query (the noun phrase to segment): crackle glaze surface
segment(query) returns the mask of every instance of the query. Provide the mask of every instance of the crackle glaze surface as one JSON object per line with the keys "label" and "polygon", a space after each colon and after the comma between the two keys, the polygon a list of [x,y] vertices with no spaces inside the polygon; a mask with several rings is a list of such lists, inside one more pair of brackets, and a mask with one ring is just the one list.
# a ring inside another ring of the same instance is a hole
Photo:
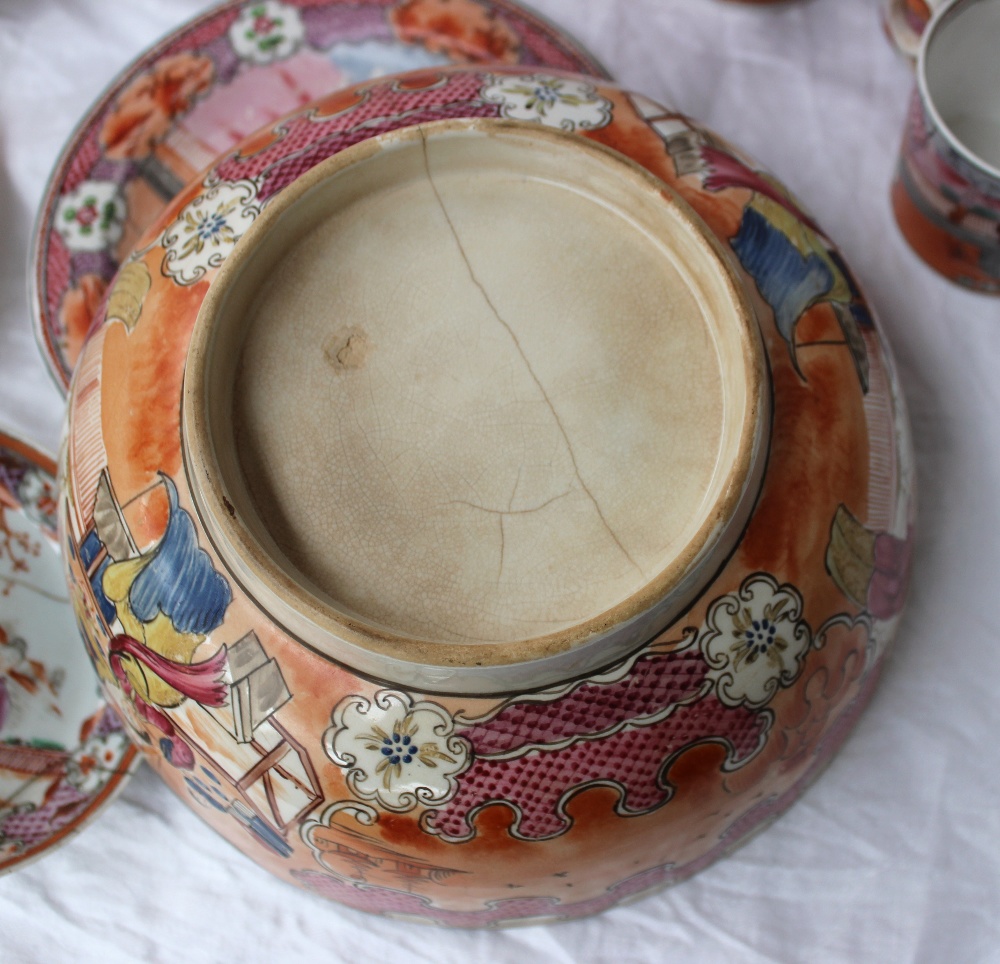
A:
{"label": "crackle glaze surface", "polygon": [[57,504],[53,462],[23,442],[0,431],[0,874],[15,868],[67,840],[98,813],[124,783],[138,757],[119,720],[102,697],[86,656],[81,649],[61,571],[55,530]]}
{"label": "crackle glaze surface", "polygon": [[[68,567],[87,641],[108,692],[159,774],[222,834],[277,875],[356,908],[459,926],[579,917],[698,871],[784,810],[832,757],[871,694],[902,608],[912,543],[912,451],[891,360],[867,305],[833,243],[782,186],[717,137],[676,110],[599,82],[552,73],[499,68],[428,71],[339,93],[243,143],[181,193],[127,264],[82,355],[72,390],[64,490]],[[191,327],[211,280],[249,221],[297,176],[343,148],[395,127],[461,117],[509,118],[553,126],[623,152],[675,189],[701,216],[728,252],[758,310],[773,392],[766,471],[756,508],[739,545],[685,614],[623,660],[542,690],[477,697],[414,691],[355,673],[306,649],[279,627],[234,582],[197,521],[181,450],[181,385]]]}
{"label": "crackle glaze surface", "polygon": [[230,0],[172,33],[122,72],[83,120],[56,166],[41,209],[34,248],[34,308],[38,339],[58,385],[68,386],[85,336],[111,279],[138,239],[166,205],[197,172],[256,129],[337,88],[387,74],[448,63],[522,63],[607,76],[593,57],[551,24],[511,0]]}
{"label": "crackle glaze surface", "polygon": [[[652,582],[657,599],[687,568],[676,560],[710,554],[728,516],[727,492],[744,491],[764,404],[762,359],[756,325],[704,231],[647,176],[616,156],[539,125],[518,128],[458,121],[407,130],[338,155],[270,206],[213,284],[187,372],[185,410],[206,410],[204,443],[198,419],[187,419],[188,462],[219,478],[223,503],[211,486],[200,505],[218,524],[217,545],[242,537],[233,527],[249,527],[297,582],[304,578],[341,612],[395,638],[378,650],[404,659],[402,638],[426,641],[439,661],[456,662],[441,643],[463,643],[480,662],[503,643],[510,663],[530,659],[516,644],[545,637],[550,654],[564,635],[598,619],[602,630],[618,607],[640,608]],[[536,666],[530,684],[544,683]]]}

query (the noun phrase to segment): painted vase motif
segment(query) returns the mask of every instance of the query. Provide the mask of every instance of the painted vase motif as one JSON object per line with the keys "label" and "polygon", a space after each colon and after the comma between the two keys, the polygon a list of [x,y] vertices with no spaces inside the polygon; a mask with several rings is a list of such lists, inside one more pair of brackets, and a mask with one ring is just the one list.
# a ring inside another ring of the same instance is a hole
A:
{"label": "painted vase motif", "polygon": [[[838,749],[873,690],[900,616],[912,548],[912,452],[892,362],[873,316],[837,248],[778,181],[683,113],[593,79],[500,66],[424,71],[333,94],[244,142],[184,189],[129,259],[83,352],[72,390],[62,491],[68,569],[83,634],[109,696],[152,765],[173,790],[231,842],[278,876],[355,908],[458,927],[580,917],[697,872],[790,806]],[[194,498],[181,441],[182,384],[192,326],[213,278],[246,228],[296,177],[339,152],[388,131],[462,118],[494,119],[555,130],[626,155],[671,188],[707,225],[757,313],[769,377],[771,420],[765,431],[766,463],[755,506],[736,547],[679,616],[609,662],[543,685],[504,692],[446,692],[361,673],[303,646],[247,594],[206,532]]]}

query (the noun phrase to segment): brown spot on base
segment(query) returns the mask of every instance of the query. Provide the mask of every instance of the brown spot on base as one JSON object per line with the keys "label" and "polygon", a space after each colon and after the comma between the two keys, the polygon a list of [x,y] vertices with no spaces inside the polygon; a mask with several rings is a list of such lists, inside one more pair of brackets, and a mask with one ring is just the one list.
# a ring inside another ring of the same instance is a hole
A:
{"label": "brown spot on base", "polygon": [[371,349],[371,344],[363,330],[355,328],[340,330],[333,334],[323,347],[324,354],[328,363],[335,372],[341,373],[345,371],[363,368]]}

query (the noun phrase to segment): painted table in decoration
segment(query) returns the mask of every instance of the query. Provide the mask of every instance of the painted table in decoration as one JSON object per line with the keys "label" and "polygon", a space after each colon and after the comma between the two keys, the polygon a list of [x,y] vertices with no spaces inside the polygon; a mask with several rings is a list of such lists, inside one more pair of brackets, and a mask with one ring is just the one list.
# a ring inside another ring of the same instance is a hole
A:
{"label": "painted table in decoration", "polygon": [[214,158],[263,125],[335,89],[381,75],[438,64],[470,62],[525,63],[607,76],[598,62],[563,31],[512,0],[232,0],[181,27],[123,71],[84,118],[56,164],[40,212],[33,249],[32,302],[39,346],[59,387],[67,388],[84,338],[112,277],[138,237],[182,187]]}
{"label": "painted table in decoration", "polygon": [[79,634],[64,581],[56,538],[56,499],[53,461],[22,441],[0,431],[0,874],[16,867],[70,838],[100,811],[121,788],[139,759],[115,712],[104,701],[93,669],[79,643]]}

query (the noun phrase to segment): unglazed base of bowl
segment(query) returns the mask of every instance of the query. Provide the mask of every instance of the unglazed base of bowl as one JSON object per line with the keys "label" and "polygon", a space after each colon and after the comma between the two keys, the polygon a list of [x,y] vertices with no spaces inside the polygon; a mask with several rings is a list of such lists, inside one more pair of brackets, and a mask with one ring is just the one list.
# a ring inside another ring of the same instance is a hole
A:
{"label": "unglazed base of bowl", "polygon": [[618,604],[665,567],[701,523],[701,505],[719,467],[728,412],[713,326],[684,268],[620,206],[604,203],[599,183],[578,185],[535,149],[486,138],[452,139],[411,145],[390,163],[383,185],[366,182],[277,258],[247,320],[233,409],[240,463],[260,519],[290,564],[340,606],[397,633],[460,641],[512,642],[576,625]]}
{"label": "unglazed base of bowl", "polygon": [[462,646],[447,662],[516,662],[572,647],[661,606],[674,588],[693,585],[692,573],[732,547],[723,536],[740,516],[755,473],[763,376],[748,310],[702,226],[664,187],[615,154],[537,128],[463,123],[397,134],[316,176],[293,197],[286,192],[244,239],[213,288],[198,325],[211,330],[189,376],[213,413],[204,427],[222,484],[221,541],[250,534],[259,564],[279,577],[273,593],[307,595],[351,633],[359,629],[391,654],[419,643],[419,659]]}

